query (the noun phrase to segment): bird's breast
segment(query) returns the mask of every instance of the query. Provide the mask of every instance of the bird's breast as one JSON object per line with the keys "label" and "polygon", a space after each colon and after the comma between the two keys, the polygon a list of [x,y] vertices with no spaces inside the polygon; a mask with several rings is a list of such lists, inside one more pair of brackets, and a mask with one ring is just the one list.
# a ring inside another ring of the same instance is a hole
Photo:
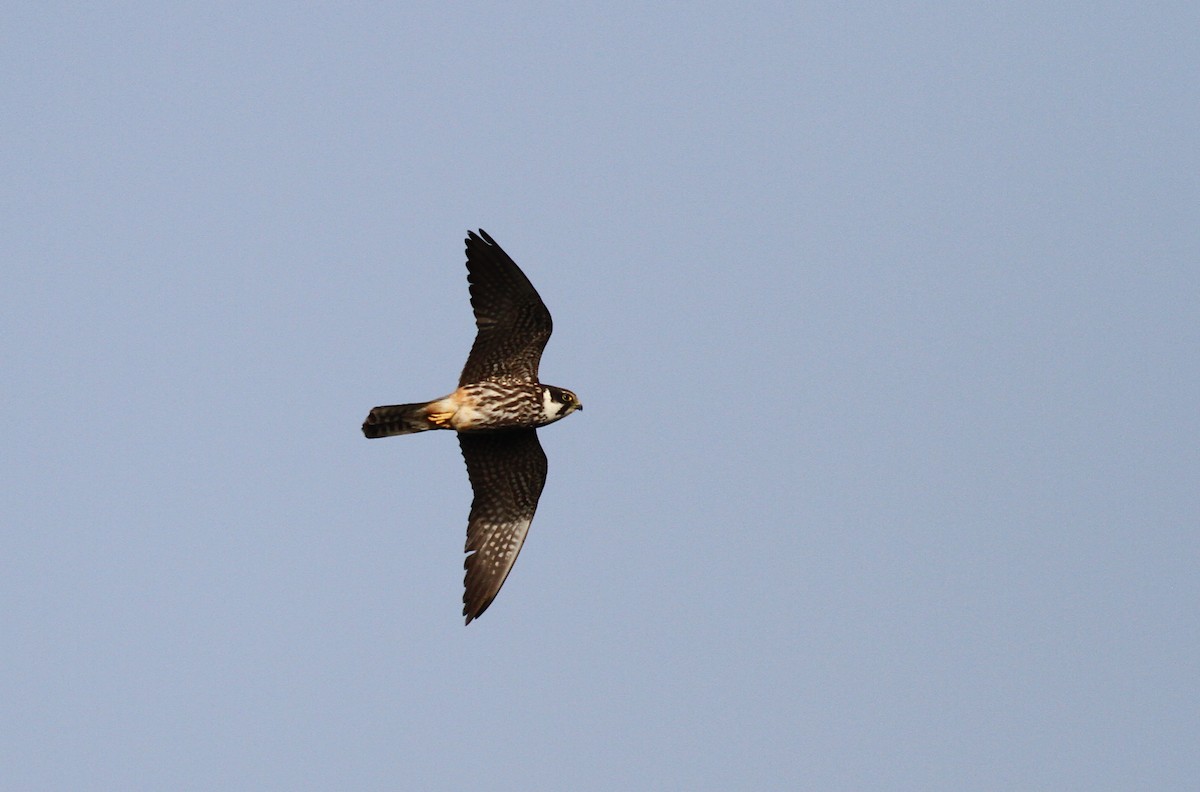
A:
{"label": "bird's breast", "polygon": [[536,426],[541,412],[540,394],[541,390],[538,386],[526,383],[507,383],[485,382],[462,386],[447,398],[454,401],[455,411],[450,424],[458,431],[479,431]]}

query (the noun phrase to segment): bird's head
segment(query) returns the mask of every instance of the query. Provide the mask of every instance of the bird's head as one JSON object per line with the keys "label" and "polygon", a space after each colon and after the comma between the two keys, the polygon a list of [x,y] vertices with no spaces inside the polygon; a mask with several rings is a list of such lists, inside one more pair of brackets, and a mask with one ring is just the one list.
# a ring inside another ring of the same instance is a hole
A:
{"label": "bird's head", "polygon": [[582,405],[577,396],[571,391],[554,386],[544,385],[543,390],[543,412],[547,423],[559,420],[577,410],[582,410]]}

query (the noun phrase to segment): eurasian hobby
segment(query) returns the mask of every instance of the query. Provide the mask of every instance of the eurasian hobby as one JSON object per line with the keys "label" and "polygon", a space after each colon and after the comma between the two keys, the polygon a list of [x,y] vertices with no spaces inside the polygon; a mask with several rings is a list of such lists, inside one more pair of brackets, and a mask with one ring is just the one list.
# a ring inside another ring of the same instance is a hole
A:
{"label": "eurasian hobby", "polygon": [[551,315],[528,279],[508,255],[482,230],[468,233],[466,248],[469,291],[478,332],[459,380],[459,387],[448,396],[429,402],[373,407],[361,428],[368,439],[440,429],[456,430],[474,495],[469,516],[466,544],[464,610],[467,625],[488,608],[506,579],[523,544],[546,479],[547,461],[535,430],[583,408],[574,392],[538,382],[539,360],[552,331]]}

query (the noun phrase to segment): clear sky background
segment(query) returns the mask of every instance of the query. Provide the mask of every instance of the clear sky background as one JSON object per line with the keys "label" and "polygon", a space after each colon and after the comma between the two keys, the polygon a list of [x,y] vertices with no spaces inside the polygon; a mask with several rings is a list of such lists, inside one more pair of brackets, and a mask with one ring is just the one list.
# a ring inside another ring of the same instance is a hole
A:
{"label": "clear sky background", "polygon": [[[612,790],[617,789],[1192,790],[1200,773],[1200,14],[1195,3],[777,3],[738,4],[367,3],[17,4],[0,21],[2,472],[0,565],[0,767],[11,790]],[[556,318],[541,376],[578,392],[587,410],[541,432],[551,474],[526,546],[503,592],[478,623],[461,624],[462,547],[471,490],[451,433],[366,441],[358,428],[372,405],[438,397],[453,388],[473,336],[461,240],[481,226],[522,265]]]}

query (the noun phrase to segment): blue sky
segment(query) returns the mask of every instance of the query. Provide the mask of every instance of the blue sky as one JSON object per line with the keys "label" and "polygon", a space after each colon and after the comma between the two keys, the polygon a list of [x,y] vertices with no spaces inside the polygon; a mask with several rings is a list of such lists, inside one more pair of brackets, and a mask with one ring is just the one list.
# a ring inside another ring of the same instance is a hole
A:
{"label": "blue sky", "polygon": [[[6,12],[2,40],[0,351],[5,449],[0,462],[0,765],[14,790],[554,789],[1192,789],[1200,730],[1200,373],[1199,11],[1190,3],[1009,4],[799,3],[713,4],[155,4],[36,4]],[[453,387],[473,336],[461,249],[466,229],[484,227],[524,268],[556,318],[541,376],[579,394],[587,410],[541,432],[551,474],[527,543],[504,591],[478,623],[461,624],[461,556],[470,492],[456,442],[447,432],[367,442],[358,427],[371,405],[438,397]]]}

